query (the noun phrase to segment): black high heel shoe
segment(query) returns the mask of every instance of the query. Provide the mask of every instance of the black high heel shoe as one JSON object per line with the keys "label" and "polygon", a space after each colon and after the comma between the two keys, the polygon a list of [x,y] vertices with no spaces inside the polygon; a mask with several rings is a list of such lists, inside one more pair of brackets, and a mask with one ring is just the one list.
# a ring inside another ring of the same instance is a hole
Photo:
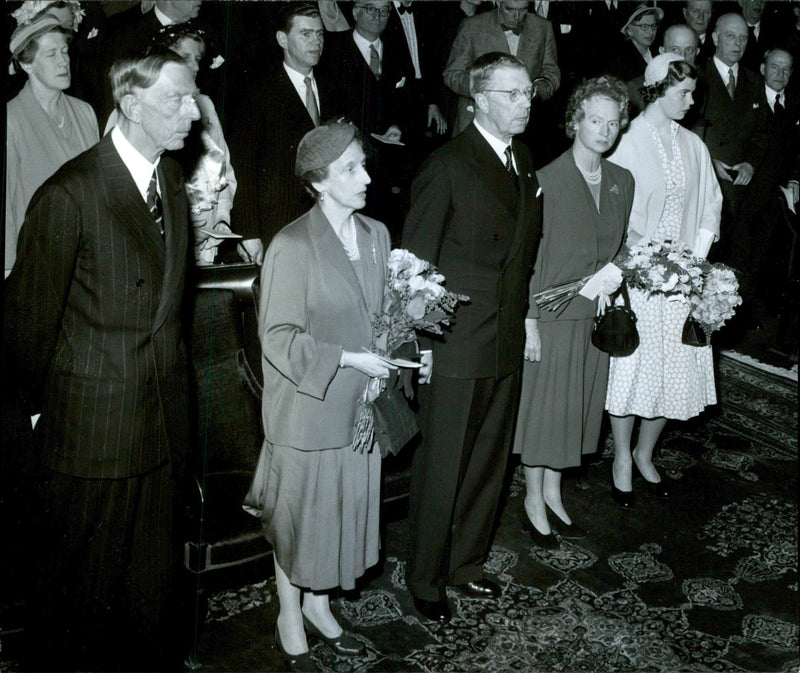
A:
{"label": "black high heel shoe", "polygon": [[342,656],[360,656],[364,654],[366,650],[365,645],[350,635],[343,631],[339,636],[332,638],[326,636],[304,615],[303,620],[306,631],[310,636],[320,639]]}
{"label": "black high heel shoe", "polygon": [[559,536],[565,539],[572,540],[583,539],[589,536],[586,530],[575,523],[568,524],[559,518],[557,514],[553,513],[554,515],[550,521],[552,530],[553,528],[559,535]]}
{"label": "black high heel shoe", "polygon": [[536,545],[546,550],[553,551],[560,548],[560,544],[557,538],[552,532],[546,535],[538,531],[527,515],[524,506],[521,515],[522,530],[530,535],[532,542]]}
{"label": "black high heel shoe", "polygon": [[671,491],[663,476],[659,482],[651,482],[645,478],[634,461],[633,464],[633,476],[636,478],[641,478],[650,492],[654,495],[660,498],[667,498],[671,496]]}
{"label": "black high heel shoe", "polygon": [[317,673],[318,669],[309,652],[293,655],[287,653],[282,644],[279,628],[276,621],[274,634],[275,644],[279,652],[283,655],[288,671],[296,673]]}
{"label": "black high heel shoe", "polygon": [[614,482],[613,469],[613,463],[612,463],[610,472],[611,486],[611,495],[613,500],[622,507],[628,509],[632,509],[635,505],[635,495],[633,491],[623,491],[617,488]]}

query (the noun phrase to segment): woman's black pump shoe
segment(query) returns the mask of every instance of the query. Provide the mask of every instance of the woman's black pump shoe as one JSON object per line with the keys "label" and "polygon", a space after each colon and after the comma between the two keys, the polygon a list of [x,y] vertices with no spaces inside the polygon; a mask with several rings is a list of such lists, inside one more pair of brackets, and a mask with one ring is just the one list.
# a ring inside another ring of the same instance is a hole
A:
{"label": "woman's black pump shoe", "polygon": [[556,550],[560,548],[560,544],[557,538],[552,532],[546,535],[538,531],[527,515],[526,511],[523,509],[521,516],[522,529],[529,534],[533,543],[542,548],[551,551]]}
{"label": "woman's black pump shoe", "polygon": [[333,649],[341,656],[360,656],[364,654],[366,650],[365,645],[343,631],[339,636],[332,638],[325,636],[307,617],[303,616],[303,621],[307,634],[323,641]]}
{"label": "woman's black pump shoe", "polygon": [[633,508],[635,505],[635,495],[633,491],[623,491],[617,488],[614,482],[613,469],[613,463],[610,470],[611,488],[612,486],[611,495],[613,500],[618,504],[624,508],[629,509]]}
{"label": "woman's black pump shoe", "polygon": [[287,653],[282,644],[278,625],[276,621],[274,636],[277,649],[283,656],[289,671],[296,673],[317,673],[318,669],[311,656],[309,651],[301,654],[293,655]]}
{"label": "woman's black pump shoe", "polygon": [[641,478],[645,483],[649,491],[656,496],[662,498],[667,498],[671,496],[671,491],[663,476],[659,482],[652,482],[646,479],[634,461],[633,465],[634,477]]}

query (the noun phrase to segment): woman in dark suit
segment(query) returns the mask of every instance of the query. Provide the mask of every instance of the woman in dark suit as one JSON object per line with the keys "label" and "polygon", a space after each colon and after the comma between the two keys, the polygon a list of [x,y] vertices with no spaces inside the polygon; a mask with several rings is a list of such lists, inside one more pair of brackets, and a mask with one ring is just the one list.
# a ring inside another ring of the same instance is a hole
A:
{"label": "woman in dark suit", "polygon": [[[556,313],[539,309],[533,295],[550,287],[594,274],[614,258],[621,247],[633,199],[634,183],[630,172],[601,158],[612,147],[622,127],[627,123],[627,93],[625,85],[615,78],[603,77],[585,81],[573,92],[567,108],[566,133],[575,140],[568,151],[537,173],[544,200],[543,234],[530,285],[530,307],[526,323],[526,338],[521,399],[513,452],[521,454],[527,488],[523,524],[536,544],[552,550],[558,546],[552,527],[566,538],[583,537],[586,533],[573,523],[561,500],[561,470],[581,464],[581,455],[596,450],[605,400],[609,358],[589,342],[598,301],[577,296]],[[614,291],[619,282],[611,279],[602,289],[606,294]],[[556,516],[548,521],[547,508]]]}
{"label": "woman in dark suit", "polygon": [[357,578],[378,561],[381,455],[377,449],[358,453],[351,447],[358,403],[370,380],[389,377],[389,366],[367,350],[372,342],[371,316],[380,311],[390,246],[388,232],[382,223],[354,213],[364,206],[369,177],[364,167],[364,154],[355,126],[338,121],[315,128],[304,136],[298,147],[295,171],[316,199],[316,206],[273,237],[262,266],[259,323],[264,377],[262,414],[265,432],[262,460],[266,482],[262,516],[264,534],[273,547],[280,611],[275,629],[275,639],[291,670],[317,670],[309,654],[306,633],[323,639],[341,655],[359,655],[365,645],[343,631],[330,610],[328,590],[337,587],[353,589]]}

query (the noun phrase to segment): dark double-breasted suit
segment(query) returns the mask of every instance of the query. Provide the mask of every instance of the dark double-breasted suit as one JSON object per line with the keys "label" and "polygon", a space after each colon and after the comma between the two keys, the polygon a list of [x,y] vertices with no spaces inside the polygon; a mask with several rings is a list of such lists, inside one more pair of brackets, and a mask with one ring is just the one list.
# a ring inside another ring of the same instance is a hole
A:
{"label": "dark double-breasted suit", "polygon": [[420,388],[422,443],[414,458],[411,482],[411,547],[407,576],[408,589],[418,598],[431,601],[444,600],[444,586],[480,580],[490,540],[511,440],[525,336],[524,321],[527,310],[528,282],[540,231],[541,200],[530,154],[521,142],[512,143],[519,175],[519,188],[515,187],[502,162],[472,123],[465,131],[432,154],[422,166],[412,188],[411,209],[405,223],[402,245],[438,267],[445,277],[448,290],[469,295],[471,302],[458,308],[454,325],[440,338],[431,340],[434,364],[431,385]]}
{"label": "dark double-breasted suit", "polygon": [[[228,132],[231,155],[236,157],[236,171],[239,185],[236,196],[234,230],[246,239],[261,238],[266,246],[277,231],[307,211],[312,203],[294,172],[297,146],[304,135],[314,128],[314,123],[281,62],[260,81],[248,88],[248,92],[234,114],[235,121]],[[330,83],[336,81],[315,70],[314,76],[319,96],[320,121],[324,121],[343,112],[343,106]]]}
{"label": "dark double-breasted suit", "polygon": [[[5,285],[4,343],[31,412],[42,412],[35,431],[40,449],[39,482],[43,510],[36,537],[44,546],[35,598],[30,601],[36,617],[30,630],[54,646],[59,665],[109,664],[102,657],[117,648],[117,656],[143,664],[148,654],[155,654],[163,633],[176,549],[171,545],[175,483],[188,447],[188,373],[182,321],[182,301],[189,248],[185,186],[177,163],[165,158],[158,165],[165,234],[161,233],[109,136],[62,167],[34,194],[20,235],[17,262]],[[34,646],[47,652],[41,641]]]}

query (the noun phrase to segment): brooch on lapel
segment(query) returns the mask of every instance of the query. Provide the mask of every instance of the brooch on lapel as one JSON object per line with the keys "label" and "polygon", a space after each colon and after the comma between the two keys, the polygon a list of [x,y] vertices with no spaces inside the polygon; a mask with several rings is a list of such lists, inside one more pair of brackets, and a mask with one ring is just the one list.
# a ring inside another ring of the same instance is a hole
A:
{"label": "brooch on lapel", "polygon": [[618,185],[615,183],[610,187],[609,191],[613,193],[618,195],[620,193]]}

